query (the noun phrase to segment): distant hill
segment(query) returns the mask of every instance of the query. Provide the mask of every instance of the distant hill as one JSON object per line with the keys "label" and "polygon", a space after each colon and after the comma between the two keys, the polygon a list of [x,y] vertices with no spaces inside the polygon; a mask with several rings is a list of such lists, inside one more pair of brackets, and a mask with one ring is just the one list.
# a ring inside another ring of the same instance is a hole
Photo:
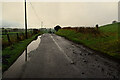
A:
{"label": "distant hill", "polygon": [[105,32],[116,32],[117,31],[118,33],[118,29],[119,27],[117,26],[120,26],[120,22],[117,22],[119,23],[109,24],[99,27],[101,28],[99,29]]}
{"label": "distant hill", "polygon": [[1,25],[0,26],[0,27],[9,28],[18,28],[24,25],[18,23],[5,21],[3,20]]}

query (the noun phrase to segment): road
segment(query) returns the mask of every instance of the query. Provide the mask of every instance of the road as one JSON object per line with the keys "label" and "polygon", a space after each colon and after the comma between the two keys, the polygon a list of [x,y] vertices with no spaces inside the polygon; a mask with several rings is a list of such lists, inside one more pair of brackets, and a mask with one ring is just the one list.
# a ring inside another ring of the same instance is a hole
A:
{"label": "road", "polygon": [[33,54],[31,58],[28,62],[25,63],[23,68],[19,74],[19,76],[12,76],[16,73],[12,72],[10,73],[6,76],[3,77],[6,78],[43,78],[120,78],[120,66],[118,63],[111,60],[109,60],[109,59],[99,55],[93,51],[81,45],[76,44],[62,37],[58,36],[54,34],[43,34],[41,37],[41,41],[37,49],[32,52]]}

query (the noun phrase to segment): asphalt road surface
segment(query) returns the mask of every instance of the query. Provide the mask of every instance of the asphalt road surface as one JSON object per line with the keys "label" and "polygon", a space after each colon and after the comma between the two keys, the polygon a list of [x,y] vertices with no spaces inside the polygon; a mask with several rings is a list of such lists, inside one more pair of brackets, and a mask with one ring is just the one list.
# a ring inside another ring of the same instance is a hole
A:
{"label": "asphalt road surface", "polygon": [[32,54],[31,59],[27,62],[26,62],[22,68],[19,73],[19,75],[15,75],[15,72],[7,74],[4,78],[120,78],[120,66],[118,63],[111,60],[107,58],[103,57],[99,55],[93,51],[81,45],[76,44],[62,37],[58,36],[54,34],[43,34],[41,37],[41,41],[37,49],[32,52]]}

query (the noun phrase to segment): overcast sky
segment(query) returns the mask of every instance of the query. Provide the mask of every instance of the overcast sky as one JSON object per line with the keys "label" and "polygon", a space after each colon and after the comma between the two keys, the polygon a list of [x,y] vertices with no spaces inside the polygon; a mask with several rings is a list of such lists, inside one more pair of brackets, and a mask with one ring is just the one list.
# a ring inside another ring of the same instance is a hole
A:
{"label": "overcast sky", "polygon": [[[66,26],[78,26],[76,27],[85,26],[91,26],[91,27],[95,25],[96,24],[104,25],[105,24],[112,23],[113,20],[118,20],[118,3],[116,2],[32,2],[31,1],[32,5],[31,7],[31,5],[29,1],[27,4],[27,10],[28,26],[29,28],[33,27],[36,28],[40,28],[41,24],[41,21],[43,21],[44,27],[49,27],[53,28],[54,26],[59,24],[59,25],[63,27]],[[2,18],[3,26],[6,26],[11,27],[9,26],[16,27],[16,26],[19,27],[24,28],[24,2],[6,2],[2,3]],[[37,14],[38,16],[35,15]]]}

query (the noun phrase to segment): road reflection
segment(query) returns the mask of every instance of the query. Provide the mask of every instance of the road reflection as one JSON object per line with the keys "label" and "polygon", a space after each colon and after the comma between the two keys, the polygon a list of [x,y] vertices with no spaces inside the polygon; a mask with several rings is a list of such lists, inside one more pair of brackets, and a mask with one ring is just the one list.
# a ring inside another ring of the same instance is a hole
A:
{"label": "road reflection", "polygon": [[3,73],[3,77],[9,78],[14,76],[18,77],[21,72],[23,71],[24,65],[27,61],[29,61],[32,56],[32,54],[36,54],[33,52],[31,52],[37,49],[41,41],[40,37],[41,39],[41,36],[38,36],[38,38],[30,43],[27,47],[22,54],[13,64],[12,66],[11,64],[11,66],[8,70]]}

